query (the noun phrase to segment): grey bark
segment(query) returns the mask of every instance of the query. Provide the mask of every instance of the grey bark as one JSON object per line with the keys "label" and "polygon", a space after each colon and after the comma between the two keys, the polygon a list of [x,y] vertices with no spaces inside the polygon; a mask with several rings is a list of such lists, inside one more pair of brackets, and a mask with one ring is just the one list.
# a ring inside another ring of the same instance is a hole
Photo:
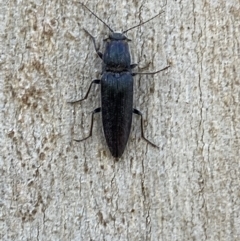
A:
{"label": "grey bark", "polygon": [[[140,119],[135,116],[129,142],[122,158],[117,163],[111,156],[103,136],[100,116],[95,117],[93,137],[82,143],[75,143],[72,139],[86,136],[89,132],[91,111],[100,105],[99,87],[93,88],[88,99],[79,105],[69,105],[67,101],[83,97],[91,81],[100,77],[101,62],[94,51],[93,44],[82,28],[88,29],[97,39],[99,44],[108,33],[108,29],[79,5],[68,1],[1,1],[0,15],[1,41],[0,71],[1,135],[1,160],[0,240],[152,240],[240,240],[240,193],[239,188],[240,160],[240,91],[239,48],[240,4],[238,0],[226,1],[167,1],[164,14],[149,23],[129,32],[128,37],[132,39],[131,47],[133,63],[139,63],[139,71],[151,71],[160,69],[171,63],[171,69],[154,76],[139,76],[135,78],[135,99],[134,106],[144,113],[145,135],[159,146],[159,150],[150,146],[140,138]],[[157,14],[165,3],[157,0],[145,1],[89,1],[85,3],[114,29],[122,31]]]}

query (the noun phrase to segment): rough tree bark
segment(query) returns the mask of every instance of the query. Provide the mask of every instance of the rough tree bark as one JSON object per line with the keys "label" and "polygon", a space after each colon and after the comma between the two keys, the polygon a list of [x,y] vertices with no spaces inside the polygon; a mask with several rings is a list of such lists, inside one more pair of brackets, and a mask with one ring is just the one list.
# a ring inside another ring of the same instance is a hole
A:
{"label": "rough tree bark", "polygon": [[[82,143],[75,143],[72,139],[84,137],[89,131],[91,110],[99,106],[99,87],[93,88],[88,99],[81,104],[71,105],[66,101],[79,98],[85,94],[91,80],[100,77],[101,61],[96,55],[91,40],[83,31],[83,27],[96,36],[99,44],[108,33],[108,29],[79,5],[65,0],[39,1],[1,1],[0,15],[1,41],[0,73],[1,125],[1,197],[0,240],[131,240],[213,240],[240,240],[240,193],[239,188],[240,160],[240,92],[239,47],[240,5],[239,0],[193,1],[167,1],[164,14],[127,34],[132,40],[131,46],[133,63],[139,63],[139,71],[151,71],[160,69],[170,63],[171,69],[154,76],[139,76],[135,78],[135,107],[143,111],[146,136],[160,146],[159,150],[153,148],[140,138],[140,119],[133,116],[133,126],[128,145],[121,159],[117,163],[110,155],[103,136],[100,116],[95,117],[93,137]],[[115,30],[123,30],[149,18],[160,11],[165,2],[157,0],[145,1],[108,0],[104,1],[96,0],[85,3]]]}

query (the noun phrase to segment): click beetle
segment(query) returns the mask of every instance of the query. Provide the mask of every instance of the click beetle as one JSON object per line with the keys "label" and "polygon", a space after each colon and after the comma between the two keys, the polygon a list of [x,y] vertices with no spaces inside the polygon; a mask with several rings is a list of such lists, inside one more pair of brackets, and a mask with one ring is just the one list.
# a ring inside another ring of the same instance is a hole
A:
{"label": "click beetle", "polygon": [[155,147],[158,147],[151,142],[144,136],[143,127],[143,122],[142,113],[138,110],[133,108],[133,77],[137,74],[155,74],[167,69],[169,66],[155,72],[143,73],[132,72],[132,68],[136,68],[137,64],[131,64],[131,59],[128,42],[132,41],[126,37],[125,33],[130,30],[148,22],[162,13],[162,11],[150,19],[126,30],[121,33],[115,32],[101,19],[86,6],[82,3],[79,3],[106,26],[110,31],[109,37],[104,40],[105,44],[105,49],[103,53],[100,52],[96,44],[95,38],[86,30],[84,30],[92,39],[96,52],[103,62],[102,75],[101,79],[96,79],[92,81],[84,98],[74,101],[69,102],[72,103],[76,103],[87,99],[88,95],[93,84],[101,84],[101,107],[97,108],[92,112],[90,130],[89,135],[81,140],[74,140],[78,142],[85,140],[92,136],[93,120],[94,114],[97,113],[102,112],[102,117],[103,129],[106,141],[112,156],[118,158],[122,156],[128,140],[132,123],[132,113],[140,115],[141,119],[141,137],[148,143]]}

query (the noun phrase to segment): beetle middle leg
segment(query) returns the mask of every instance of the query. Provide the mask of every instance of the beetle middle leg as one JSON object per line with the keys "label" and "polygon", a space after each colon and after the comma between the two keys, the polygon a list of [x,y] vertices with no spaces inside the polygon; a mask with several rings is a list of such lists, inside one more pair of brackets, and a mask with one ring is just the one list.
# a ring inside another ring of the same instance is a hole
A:
{"label": "beetle middle leg", "polygon": [[139,110],[135,109],[133,109],[133,113],[139,115],[140,115],[141,119],[141,136],[146,142],[150,144],[154,147],[160,148],[158,146],[154,144],[150,141],[144,136],[143,123],[143,119],[142,114]]}
{"label": "beetle middle leg", "polygon": [[73,139],[77,142],[80,142],[85,140],[92,136],[93,122],[93,118],[95,113],[97,113],[101,112],[101,107],[97,108],[92,112],[91,121],[90,131],[88,136],[84,138],[79,140],[75,139]]}
{"label": "beetle middle leg", "polygon": [[92,84],[100,84],[101,79],[100,81],[100,79],[96,79],[92,81],[84,98],[80,99],[81,100],[70,101],[67,103],[75,103],[80,102],[86,99],[87,99],[89,93],[92,86]]}
{"label": "beetle middle leg", "polygon": [[138,72],[132,73],[132,76],[134,76],[138,74],[148,74],[146,75],[150,74],[148,75],[153,75],[160,72],[165,70],[169,68],[171,66],[169,65],[160,70],[153,72]]}

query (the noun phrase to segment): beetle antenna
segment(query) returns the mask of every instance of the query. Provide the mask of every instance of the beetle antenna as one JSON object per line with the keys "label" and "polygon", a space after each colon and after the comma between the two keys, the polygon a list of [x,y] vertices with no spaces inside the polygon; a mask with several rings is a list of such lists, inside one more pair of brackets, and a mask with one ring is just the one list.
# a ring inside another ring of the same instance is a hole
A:
{"label": "beetle antenna", "polygon": [[108,27],[108,29],[112,32],[114,32],[107,23],[106,23],[101,19],[99,18],[101,17],[99,17],[85,5],[81,2],[76,2],[82,5],[84,7],[93,15],[107,27]]}
{"label": "beetle antenna", "polygon": [[159,13],[146,21],[139,24],[128,29],[123,32],[123,34],[129,31],[130,30],[131,30],[144,24],[150,21],[158,16],[164,12],[165,11],[163,11]]}

